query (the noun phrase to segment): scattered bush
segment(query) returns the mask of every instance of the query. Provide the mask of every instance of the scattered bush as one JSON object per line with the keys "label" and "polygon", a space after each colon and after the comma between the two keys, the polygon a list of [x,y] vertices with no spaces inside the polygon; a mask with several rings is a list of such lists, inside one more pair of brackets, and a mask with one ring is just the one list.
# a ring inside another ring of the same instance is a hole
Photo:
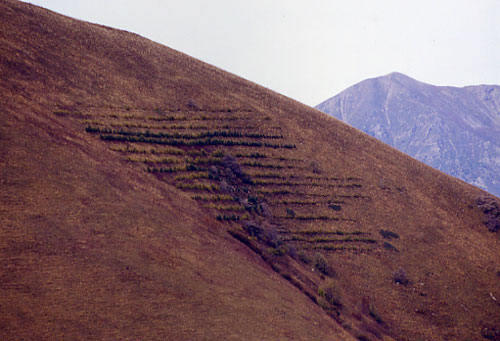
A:
{"label": "scattered bush", "polygon": [[220,158],[224,157],[224,152],[220,149],[217,150],[212,153],[213,158],[214,157]]}
{"label": "scattered bush", "polygon": [[395,283],[403,285],[408,285],[410,282],[407,277],[406,273],[403,268],[399,268],[395,273],[393,278],[394,278]]}
{"label": "scattered bush", "polygon": [[259,153],[252,153],[248,154],[242,153],[237,153],[236,155],[237,157],[254,158],[267,158],[267,155]]}
{"label": "scattered bush", "polygon": [[179,181],[183,180],[200,179],[208,179],[210,178],[210,174],[207,172],[192,172],[194,173],[184,174],[178,175],[174,177],[174,180]]}
{"label": "scattered bush", "polygon": [[320,245],[315,245],[308,247],[307,248],[307,249],[311,250],[315,250],[334,251],[362,251],[362,249],[358,249],[357,247],[353,246],[352,247],[340,246],[329,244],[318,244]]}
{"label": "scattered bush", "polygon": [[392,239],[396,239],[400,238],[398,234],[394,232],[387,230],[382,229],[378,232],[382,235],[383,238],[391,240]]}
{"label": "scattered bush", "polygon": [[153,167],[147,167],[146,170],[147,172],[154,173],[173,173],[181,171],[192,170],[204,170],[200,168],[194,169],[187,169],[187,167],[185,166],[180,166],[178,167],[159,168]]}
{"label": "scattered bush", "polygon": [[168,157],[159,158],[155,159],[147,158],[139,158],[135,157],[127,156],[125,161],[133,162],[151,164],[151,163],[162,164],[171,164],[180,163],[183,162],[179,159]]}
{"label": "scattered bush", "polygon": [[194,195],[192,198],[196,200],[214,202],[234,201],[235,201],[234,197],[233,197],[229,195],[203,195],[205,196],[199,195]]}
{"label": "scattered bush", "polygon": [[278,248],[282,243],[282,241],[278,233],[275,229],[271,227],[264,230],[264,242],[268,245],[274,248]]}
{"label": "scattered bush", "polygon": [[341,301],[342,296],[341,291],[337,284],[332,280],[328,280],[327,282],[322,284],[318,289],[318,296],[320,296],[318,302],[321,307],[327,311],[335,313],[337,316],[340,315],[340,310],[343,305]]}
{"label": "scattered bush", "polygon": [[[271,227],[264,227],[258,223],[254,221],[245,221],[242,226],[245,231],[251,236],[254,237],[261,242],[264,243],[272,248],[277,249],[281,247],[283,243],[278,233],[275,228]],[[276,252],[284,254],[288,252],[288,248],[284,247],[282,251]]]}
{"label": "scattered bush", "polygon": [[265,164],[257,161],[246,161],[241,163],[243,166],[252,167],[266,168],[277,169],[283,169],[284,167],[280,165],[269,164]]}
{"label": "scattered bush", "polygon": [[314,267],[323,274],[329,276],[333,275],[333,270],[329,265],[327,259],[319,252],[315,254],[314,259]]}
{"label": "scattered bush", "polygon": [[250,174],[254,177],[259,178],[269,178],[282,179],[286,179],[286,176],[281,175],[281,173],[263,172],[257,172]]}
{"label": "scattered bush", "polygon": [[[349,234],[349,232],[345,232],[337,230],[335,231],[312,230],[311,230],[296,230],[298,231],[293,231],[287,232],[291,234],[306,235],[310,236],[323,235],[344,235]],[[355,232],[350,233],[355,234]]]}
{"label": "scattered bush", "polygon": [[398,249],[391,244],[387,242],[384,242],[383,245],[384,248],[390,251],[399,252]]}
{"label": "scattered bush", "polygon": [[250,204],[257,205],[258,203],[258,197],[257,197],[250,195],[248,197],[248,201]]}
{"label": "scattered bush", "polygon": [[259,185],[263,185],[270,186],[268,185],[287,186],[291,186],[296,185],[289,181],[283,181],[279,182],[274,180],[264,179],[257,179],[253,181],[254,184]]}
{"label": "scattered bush", "polygon": [[57,116],[63,117],[70,116],[71,114],[71,112],[67,110],[57,110],[52,112]]}
{"label": "scattered bush", "polygon": [[336,286],[332,284],[324,288],[324,296],[329,303],[337,307],[341,307],[342,306],[341,299],[340,291],[337,286]]}
{"label": "scattered bush", "polygon": [[185,170],[188,171],[193,171],[191,172],[200,171],[205,171],[205,168],[197,166],[191,163],[189,163],[185,166]]}
{"label": "scattered bush", "polygon": [[191,110],[196,111],[200,110],[199,106],[198,105],[194,99],[189,99],[187,103],[187,107]]}
{"label": "scattered bush", "polygon": [[363,335],[358,335],[357,338],[358,341],[371,341],[371,339]]}
{"label": "scattered bush", "polygon": [[211,165],[218,164],[222,163],[222,160],[220,158],[214,157],[197,157],[193,160],[187,160],[194,164],[207,164]]}
{"label": "scattered bush", "polygon": [[264,229],[258,224],[255,222],[251,221],[247,221],[243,223],[243,228],[250,236],[258,238],[258,239],[261,238],[262,233]]}
{"label": "scattered bush", "polygon": [[498,327],[490,326],[483,326],[481,330],[481,334],[484,339],[491,340],[500,340],[500,330]]}
{"label": "scattered bush", "polygon": [[217,220],[222,221],[239,221],[241,219],[240,216],[236,215],[232,214],[234,215],[218,215],[216,218]]}
{"label": "scattered bush", "polygon": [[285,189],[259,189],[258,192],[263,194],[278,195],[283,195],[294,194],[301,195],[301,193],[295,192]]}
{"label": "scattered bush", "polygon": [[194,190],[211,191],[215,191],[219,190],[219,186],[211,184],[201,183],[178,183],[177,182],[176,187],[183,190]]}
{"label": "scattered bush", "polygon": [[383,325],[381,324],[385,324],[384,323],[381,317],[377,312],[375,308],[372,304],[369,304],[369,314],[377,323]]}
{"label": "scattered bush", "polygon": [[293,217],[289,215],[288,216],[288,212],[287,211],[287,216],[285,218],[289,219],[304,220],[326,220],[337,221],[340,219],[336,217],[325,216],[321,215],[294,215]]}
{"label": "scattered bush", "polygon": [[305,264],[309,264],[311,263],[311,259],[309,257],[306,252],[302,251],[298,252],[298,259]]}
{"label": "scattered bush", "polygon": [[223,205],[211,203],[212,204],[206,204],[202,207],[215,209],[219,211],[229,211],[240,212],[244,211],[244,208],[242,206],[238,205]]}
{"label": "scattered bush", "polygon": [[243,171],[236,158],[230,155],[225,155],[222,160],[222,164],[225,168],[230,170],[236,177],[240,178],[244,176],[245,175]]}
{"label": "scattered bush", "polygon": [[[281,257],[282,256],[286,255],[288,251],[285,247],[272,247],[267,250],[268,254],[275,256]],[[285,275],[284,277],[286,278]]]}
{"label": "scattered bush", "polygon": [[287,244],[286,247],[288,255],[295,259],[298,259],[298,254],[296,246],[292,244]]}
{"label": "scattered bush", "polygon": [[310,164],[311,169],[314,174],[321,174],[321,170],[318,163],[315,161],[311,161]]}
{"label": "scattered bush", "polygon": [[332,238],[332,234],[333,235],[337,233],[332,233],[330,234],[324,234],[318,237],[313,237],[316,235],[311,235],[303,234],[306,236],[297,235],[293,235],[286,240],[290,241],[294,241],[312,243],[316,244],[317,243],[356,243],[354,242],[369,244],[374,244],[378,242],[374,239],[368,238],[353,238],[350,236],[345,237],[340,239],[336,238]]}

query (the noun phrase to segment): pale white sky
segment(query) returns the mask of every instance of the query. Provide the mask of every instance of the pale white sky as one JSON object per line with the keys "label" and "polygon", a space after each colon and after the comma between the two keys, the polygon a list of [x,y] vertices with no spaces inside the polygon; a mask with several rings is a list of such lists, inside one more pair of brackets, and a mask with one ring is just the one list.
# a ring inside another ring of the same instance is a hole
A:
{"label": "pale white sky", "polygon": [[500,84],[500,0],[271,0],[29,0],[29,2],[72,17],[134,32],[240,76],[312,106],[316,105],[361,80],[397,71],[426,83],[459,86],[481,84]]}

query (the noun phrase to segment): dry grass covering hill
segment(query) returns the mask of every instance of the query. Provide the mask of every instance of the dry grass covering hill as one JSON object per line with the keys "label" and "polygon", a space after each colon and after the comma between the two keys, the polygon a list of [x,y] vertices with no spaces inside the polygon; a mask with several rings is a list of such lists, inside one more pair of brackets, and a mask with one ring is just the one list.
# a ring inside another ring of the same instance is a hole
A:
{"label": "dry grass covering hill", "polygon": [[30,5],[10,0],[0,3],[0,97],[1,101],[0,154],[1,189],[0,200],[0,335],[4,338],[248,339],[351,339],[366,340],[495,339],[500,337],[500,243],[498,231],[498,198],[485,198],[484,192],[436,171],[315,110],[170,49],[129,33],[73,20]]}

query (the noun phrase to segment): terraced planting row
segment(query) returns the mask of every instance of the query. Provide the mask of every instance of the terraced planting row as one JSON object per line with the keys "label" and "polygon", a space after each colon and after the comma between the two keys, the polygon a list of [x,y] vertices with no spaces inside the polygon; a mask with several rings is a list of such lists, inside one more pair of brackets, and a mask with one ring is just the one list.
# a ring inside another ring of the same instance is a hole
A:
{"label": "terraced planting row", "polygon": [[364,233],[356,220],[349,217],[349,204],[354,201],[371,199],[363,195],[362,180],[352,177],[330,177],[317,174],[317,170],[306,161],[297,158],[296,145],[288,142],[279,126],[273,124],[270,118],[265,115],[247,110],[178,111],[174,110],[123,110],[111,113],[97,110],[67,116],[75,118],[85,126],[85,131],[108,143],[110,149],[123,155],[124,159],[139,165],[159,179],[187,192],[206,209],[212,210],[218,220],[239,225],[244,229],[246,225],[256,225],[275,232],[278,243],[312,254],[318,249],[326,252],[341,251],[367,252],[383,246],[375,238]]}
{"label": "terraced planting row", "polygon": [[250,110],[148,110],[130,109],[114,110],[94,108],[83,112],[58,114],[77,120],[85,131],[107,144],[112,151],[120,154],[126,162],[187,193],[204,209],[212,213],[231,235],[254,251],[276,271],[339,322],[341,305],[326,299],[320,288],[337,276],[327,262],[338,255],[356,255],[376,252],[398,252],[392,240],[399,237],[389,231],[381,230],[380,234],[367,232],[363,222],[368,218],[359,212],[359,207],[368,207],[372,199],[365,192],[363,180],[349,175],[336,176],[324,175],[315,162],[300,157],[300,150],[287,137],[279,125],[266,115]]}

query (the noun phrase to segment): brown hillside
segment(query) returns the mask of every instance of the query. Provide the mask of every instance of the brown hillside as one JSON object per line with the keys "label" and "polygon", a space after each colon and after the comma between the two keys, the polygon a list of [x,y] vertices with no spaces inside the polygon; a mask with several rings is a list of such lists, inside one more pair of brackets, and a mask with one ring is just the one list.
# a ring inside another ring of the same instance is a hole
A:
{"label": "brown hillside", "polygon": [[0,339],[264,339],[453,340],[500,339],[500,200],[432,169],[315,110],[180,53],[130,33],[74,20],[22,2],[5,0],[0,3],[0,173]]}

